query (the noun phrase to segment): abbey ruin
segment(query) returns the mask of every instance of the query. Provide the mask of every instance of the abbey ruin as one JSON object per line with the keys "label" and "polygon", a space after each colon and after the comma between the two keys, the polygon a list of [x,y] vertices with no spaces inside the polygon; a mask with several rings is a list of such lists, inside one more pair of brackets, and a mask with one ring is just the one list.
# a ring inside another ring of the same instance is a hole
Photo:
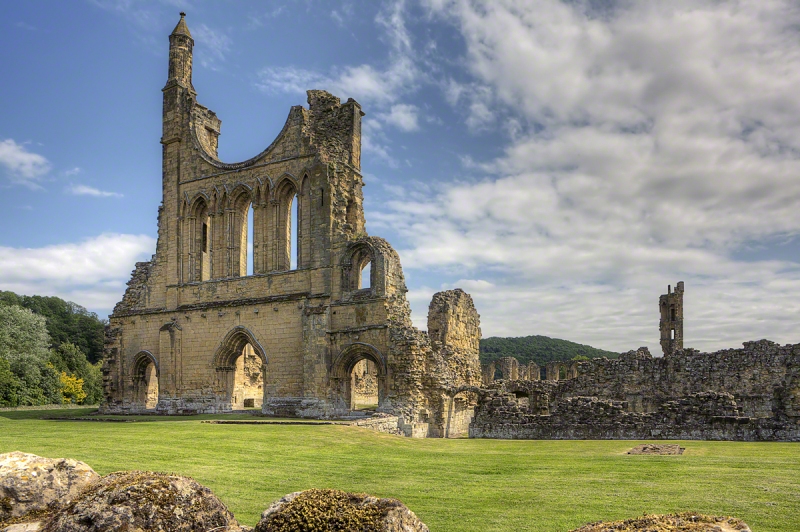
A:
{"label": "abbey ruin", "polygon": [[435,293],[429,307],[427,333],[413,328],[399,256],[387,241],[365,233],[361,169],[361,106],[319,90],[308,90],[308,108],[293,106],[280,134],[264,151],[243,163],[222,163],[216,154],[222,121],[199,102],[192,81],[192,39],[183,14],[170,38],[168,79],[163,91],[163,202],[159,209],[157,251],[150,261],[137,264],[122,300],[116,305],[107,328],[103,411],[109,413],[218,413],[253,408],[267,415],[329,418],[362,416],[359,426],[416,437],[478,437],[547,439],[620,438],[651,439],[800,440],[800,344],[780,346],[766,340],[744,343],[744,348],[707,354],[684,348],[683,281],[659,298],[661,357],[655,358],[644,347],[612,359],[523,365],[509,356],[481,367],[479,359],[480,321],[471,297],[460,289]]}
{"label": "abbey ruin", "polygon": [[[157,251],[150,262],[138,263],[122,300],[114,309],[106,335],[106,360],[104,368],[105,412],[216,413],[259,406],[264,414],[315,417],[347,416],[363,403],[393,417],[395,431],[417,437],[464,434],[475,402],[451,398],[446,391],[463,385],[480,385],[479,318],[470,296],[459,289],[435,294],[431,303],[426,334],[412,326],[403,273],[398,255],[386,240],[365,233],[361,167],[361,107],[354,99],[344,103],[324,90],[308,90],[308,108],[293,106],[280,134],[261,154],[236,164],[221,163],[216,153],[222,124],[213,111],[199,104],[192,82],[193,40],[183,15],[169,38],[169,71],[163,94],[163,201],[158,213]],[[363,397],[364,386],[357,385],[368,375],[372,381],[371,397]]]}

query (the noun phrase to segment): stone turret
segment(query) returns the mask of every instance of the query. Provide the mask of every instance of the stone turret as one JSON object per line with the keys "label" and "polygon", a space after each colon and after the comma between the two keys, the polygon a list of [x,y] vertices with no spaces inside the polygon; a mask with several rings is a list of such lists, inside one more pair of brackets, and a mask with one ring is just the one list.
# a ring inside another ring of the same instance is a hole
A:
{"label": "stone turret", "polygon": [[192,53],[194,42],[185,20],[185,13],[180,13],[181,18],[173,31],[169,37],[170,46],[169,53],[169,68],[168,81],[165,89],[169,88],[172,84],[177,84],[194,91],[191,80],[192,76]]}
{"label": "stone turret", "polygon": [[679,349],[683,349],[683,304],[684,282],[677,283],[674,293],[669,285],[667,294],[661,295],[659,299],[660,319],[659,327],[660,331],[660,341],[664,355],[668,355]]}

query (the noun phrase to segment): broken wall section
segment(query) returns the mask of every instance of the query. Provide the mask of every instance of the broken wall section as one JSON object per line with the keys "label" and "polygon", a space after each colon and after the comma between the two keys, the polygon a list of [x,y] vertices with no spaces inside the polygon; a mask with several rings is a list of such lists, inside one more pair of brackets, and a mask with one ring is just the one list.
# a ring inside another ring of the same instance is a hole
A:
{"label": "broken wall section", "polygon": [[667,357],[655,358],[644,348],[626,353],[613,360],[603,358],[578,363],[571,379],[555,381],[501,381],[494,383],[482,395],[470,433],[474,437],[552,439],[682,438],[757,441],[800,441],[800,344],[782,346],[766,340],[745,343],[743,349],[701,353],[691,349],[679,350]]}

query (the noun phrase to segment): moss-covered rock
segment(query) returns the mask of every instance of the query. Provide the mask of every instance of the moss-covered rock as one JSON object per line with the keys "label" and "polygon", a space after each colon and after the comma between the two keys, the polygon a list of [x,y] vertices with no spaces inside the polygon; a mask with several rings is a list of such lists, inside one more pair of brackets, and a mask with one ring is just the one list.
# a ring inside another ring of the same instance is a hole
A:
{"label": "moss-covered rock", "polygon": [[226,530],[239,532],[241,528],[230,511],[210,490],[188,477],[149,472],[132,471],[113,473],[104,477],[44,523],[43,532],[96,532],[126,530],[131,531],[177,531],[213,530],[220,532]]}
{"label": "moss-covered rock", "polygon": [[364,494],[357,494],[334,490],[311,489],[286,495],[263,512],[260,522],[255,526],[255,532],[325,532],[348,531],[373,532],[428,532],[428,527],[398,499],[379,498]]}
{"label": "moss-covered rock", "polygon": [[692,512],[686,512],[677,514],[659,515],[647,515],[637,518],[611,522],[602,522],[592,523],[571,531],[573,532],[707,532],[711,531],[718,532],[750,532],[750,528],[740,519],[730,517],[710,516]]}

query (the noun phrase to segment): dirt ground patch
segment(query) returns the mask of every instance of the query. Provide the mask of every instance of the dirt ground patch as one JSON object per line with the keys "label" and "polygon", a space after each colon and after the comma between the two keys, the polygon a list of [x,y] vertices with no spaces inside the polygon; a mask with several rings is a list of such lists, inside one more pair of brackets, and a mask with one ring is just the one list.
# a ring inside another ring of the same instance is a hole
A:
{"label": "dirt ground patch", "polygon": [[576,529],[571,532],[668,532],[751,532],[749,526],[737,518],[729,517],[710,516],[689,512],[679,514],[657,515],[645,515],[639,518],[610,522],[600,522],[592,523]]}
{"label": "dirt ground patch", "polygon": [[676,444],[641,444],[628,451],[627,454],[636,455],[681,455],[686,449]]}

